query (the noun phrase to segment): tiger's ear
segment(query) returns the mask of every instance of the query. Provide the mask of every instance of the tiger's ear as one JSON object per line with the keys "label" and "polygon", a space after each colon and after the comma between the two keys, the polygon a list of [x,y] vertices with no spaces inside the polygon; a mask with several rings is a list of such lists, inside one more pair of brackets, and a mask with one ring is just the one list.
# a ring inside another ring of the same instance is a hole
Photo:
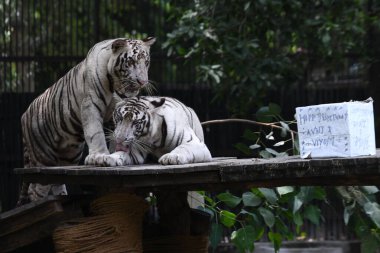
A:
{"label": "tiger's ear", "polygon": [[152,37],[148,37],[142,40],[146,46],[150,46],[149,47],[155,43],[156,39],[157,38]]}
{"label": "tiger's ear", "polygon": [[155,105],[155,108],[157,108],[163,105],[165,102],[166,101],[165,98],[160,98],[160,100],[157,100],[151,101],[151,103],[154,107]]}
{"label": "tiger's ear", "polygon": [[126,40],[124,39],[118,39],[113,42],[111,48],[112,46],[112,51],[115,53],[117,51],[121,48],[125,46],[126,44]]}

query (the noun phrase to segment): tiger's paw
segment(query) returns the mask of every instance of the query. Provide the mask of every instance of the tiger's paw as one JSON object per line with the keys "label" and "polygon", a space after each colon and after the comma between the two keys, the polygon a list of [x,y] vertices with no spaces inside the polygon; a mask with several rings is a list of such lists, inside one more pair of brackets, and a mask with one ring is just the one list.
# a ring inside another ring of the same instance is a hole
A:
{"label": "tiger's paw", "polygon": [[87,156],[84,163],[87,165],[109,166],[119,166],[126,165],[126,153],[124,152],[119,151],[111,154],[91,154]]}
{"label": "tiger's paw", "polygon": [[175,153],[169,153],[164,155],[159,158],[158,162],[163,165],[177,165],[190,163],[190,159],[184,155]]}

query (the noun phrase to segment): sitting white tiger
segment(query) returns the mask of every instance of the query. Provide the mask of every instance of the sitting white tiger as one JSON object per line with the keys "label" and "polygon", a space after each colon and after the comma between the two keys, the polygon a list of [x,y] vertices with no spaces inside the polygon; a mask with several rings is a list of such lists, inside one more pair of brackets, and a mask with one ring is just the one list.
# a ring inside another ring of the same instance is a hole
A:
{"label": "sitting white tiger", "polygon": [[[87,57],[32,102],[22,117],[21,122],[24,146],[24,167],[41,166],[74,165],[80,161],[86,141],[89,148],[89,153],[84,163],[91,164],[95,157],[109,156],[109,151],[107,147],[102,124],[112,117],[114,107],[113,98],[114,93],[122,97],[131,97],[136,96],[141,88],[148,87],[148,72],[150,60],[150,47],[156,40],[150,37],[143,40],[138,40],[121,38],[103,41],[98,43],[89,50]],[[58,195],[67,194],[65,185],[50,185],[30,184],[28,190],[28,185],[24,182],[18,205],[42,198],[49,194]]]}
{"label": "sitting white tiger", "polygon": [[181,164],[202,162],[206,162],[212,159],[210,152],[204,142],[203,130],[199,120],[196,114],[193,110],[174,98],[164,97],[134,97],[117,103],[114,113],[115,130],[112,137],[116,144],[115,149],[116,152],[106,157],[99,157],[99,159],[90,162],[99,164],[97,165],[113,166],[133,164],[143,164],[149,153],[157,158],[159,158],[158,162],[165,165],[172,164]]}

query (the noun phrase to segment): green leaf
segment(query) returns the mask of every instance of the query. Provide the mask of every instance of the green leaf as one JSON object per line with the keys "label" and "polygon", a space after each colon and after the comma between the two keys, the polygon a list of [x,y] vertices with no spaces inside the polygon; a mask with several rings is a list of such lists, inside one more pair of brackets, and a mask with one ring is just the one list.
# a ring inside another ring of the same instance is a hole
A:
{"label": "green leaf", "polygon": [[285,144],[285,142],[283,141],[279,141],[281,142],[278,142],[272,145],[275,147],[281,146]]}
{"label": "green leaf", "polygon": [[203,195],[203,197],[207,203],[213,207],[216,205],[215,201],[213,199],[206,195],[207,194],[203,191],[197,191],[202,197]]}
{"label": "green leaf", "polygon": [[262,226],[258,226],[260,227],[256,227],[255,234],[255,241],[259,240],[263,237],[265,230],[266,229]]}
{"label": "green leaf", "polygon": [[218,199],[224,203],[228,206],[232,208],[237,207],[235,206],[239,205],[242,200],[242,199],[236,196],[231,194],[232,193],[225,192],[227,193],[223,193],[219,194],[216,196],[217,198]]}
{"label": "green leaf", "polygon": [[246,206],[255,207],[260,205],[261,203],[261,198],[255,195],[254,193],[250,192],[244,192],[242,195],[243,204]]}
{"label": "green leaf", "polygon": [[257,221],[257,217],[255,213],[247,211],[248,210],[242,209],[239,214],[246,214],[250,216],[256,221]]}
{"label": "green leaf", "polygon": [[216,204],[216,202],[211,198],[210,197],[205,195],[204,197],[207,203],[208,202],[211,206],[215,206]]}
{"label": "green leaf", "polygon": [[266,159],[273,158],[273,155],[266,150],[261,150],[259,153],[260,156]]}
{"label": "green leaf", "polygon": [[255,231],[253,227],[249,225],[246,226],[238,230],[233,232],[231,236],[231,240],[233,243],[241,253],[250,252],[254,250]]}
{"label": "green leaf", "polygon": [[281,137],[286,137],[288,132],[290,132],[290,129],[288,124],[282,121],[280,121],[281,127],[282,125],[281,133]]}
{"label": "green leaf", "polygon": [[281,127],[288,131],[290,131],[290,129],[289,124],[283,121],[280,121]]}
{"label": "green leaf", "polygon": [[302,206],[303,205],[303,201],[297,196],[294,197],[293,208],[293,214],[297,212]]}
{"label": "green leaf", "polygon": [[325,200],[326,198],[326,193],[323,187],[305,186],[304,187],[300,187],[300,191],[297,195],[297,196],[304,204],[309,202],[314,199],[321,200]]}
{"label": "green leaf", "polygon": [[248,129],[245,129],[245,130],[242,137],[247,140],[254,142],[256,142],[259,137],[259,134],[256,133]]}
{"label": "green leaf", "polygon": [[236,148],[240,151],[246,155],[251,155],[252,153],[252,151],[246,144],[242,143],[238,143],[233,146]]}
{"label": "green leaf", "polygon": [[366,193],[370,194],[374,194],[380,191],[379,190],[376,186],[361,186],[361,187]]}
{"label": "green leaf", "polygon": [[244,11],[248,11],[248,10],[250,6],[251,2],[249,1],[250,2],[246,2],[244,6]]}
{"label": "green leaf", "polygon": [[320,218],[321,216],[321,212],[319,208],[313,205],[308,205],[305,209],[304,214],[305,218],[306,218],[312,222],[313,224],[318,225],[319,225]]}
{"label": "green leaf", "polygon": [[364,205],[364,209],[366,213],[376,225],[378,227],[380,227],[380,207],[379,209],[380,205],[374,202],[369,202]]}
{"label": "green leaf", "polygon": [[217,84],[220,83],[220,75],[219,77],[215,71],[210,70],[208,73],[213,79]]}
{"label": "green leaf", "polygon": [[273,115],[280,115],[281,113],[281,107],[277,104],[273,103],[269,103],[269,112]]}
{"label": "green leaf", "polygon": [[278,156],[280,154],[278,152],[270,148],[266,148],[265,150],[269,152],[271,154],[275,156]]}
{"label": "green leaf", "polygon": [[312,197],[313,199],[322,200],[326,200],[326,192],[325,188],[321,187],[314,187],[313,186],[314,190]]}
{"label": "green leaf", "polygon": [[290,193],[294,192],[294,187],[290,186],[283,186],[281,187],[277,187],[276,189],[278,193],[280,196]]}
{"label": "green leaf", "polygon": [[272,204],[276,204],[278,200],[278,198],[275,191],[273,189],[265,188],[258,188],[258,189],[263,195],[267,200],[268,202]]}
{"label": "green leaf", "polygon": [[331,40],[331,38],[330,34],[327,33],[322,36],[322,41],[324,44],[328,44]]}
{"label": "green leaf", "polygon": [[216,248],[220,242],[222,237],[223,232],[223,228],[221,224],[216,223],[212,223],[211,227],[210,238],[211,247],[214,249],[216,249]]}
{"label": "green leaf", "polygon": [[207,207],[199,206],[198,205],[197,209],[207,213],[210,214],[211,219],[214,218],[216,211]]}
{"label": "green leaf", "polygon": [[352,205],[349,205],[344,208],[344,221],[345,225],[348,225],[349,221],[349,220],[351,216],[354,212],[354,209],[356,204],[354,201]]}
{"label": "green leaf", "polygon": [[219,213],[220,217],[220,222],[225,226],[228,228],[233,227],[236,221],[236,215],[234,213],[224,210],[223,210]]}
{"label": "green leaf", "polygon": [[249,148],[252,149],[256,149],[261,147],[261,145],[257,144],[252,144],[254,145],[250,145]]}
{"label": "green leaf", "polygon": [[275,252],[278,252],[281,246],[282,242],[282,238],[281,234],[277,233],[269,232],[268,235],[268,237],[273,244],[274,246]]}
{"label": "green leaf", "polygon": [[290,230],[288,224],[285,224],[283,220],[279,217],[276,217],[275,220],[275,229],[272,229],[278,233],[280,233],[283,237],[289,239],[287,240],[292,240],[293,237],[294,239],[293,232],[290,232]]}
{"label": "green leaf", "polygon": [[256,111],[256,116],[259,121],[264,122],[271,122],[273,120],[274,116],[270,111],[269,107],[268,106],[264,106],[264,107],[259,108],[257,112]]}
{"label": "green leaf", "polygon": [[259,212],[263,218],[265,222],[265,224],[269,227],[273,227],[273,226],[275,222],[275,218],[272,212],[269,210],[263,207],[258,208]]}
{"label": "green leaf", "polygon": [[270,140],[274,140],[273,131],[272,131],[264,137],[267,139]]}
{"label": "green leaf", "polygon": [[293,216],[293,220],[296,225],[298,226],[302,226],[303,224],[303,220],[301,215],[300,212],[296,212]]}
{"label": "green leaf", "polygon": [[299,155],[300,153],[300,146],[298,136],[296,136],[296,137],[293,144],[293,154],[295,155]]}

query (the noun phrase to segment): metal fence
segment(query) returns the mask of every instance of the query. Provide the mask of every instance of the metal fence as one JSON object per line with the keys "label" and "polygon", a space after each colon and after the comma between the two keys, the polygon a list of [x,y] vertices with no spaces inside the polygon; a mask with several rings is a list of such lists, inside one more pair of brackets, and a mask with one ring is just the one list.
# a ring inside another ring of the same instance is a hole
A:
{"label": "metal fence", "polygon": [[[223,105],[212,103],[212,93],[206,85],[196,84],[195,63],[186,63],[180,59],[167,58],[161,46],[166,34],[175,25],[168,17],[171,6],[166,0],[53,0],[0,0],[0,78],[0,212],[14,207],[18,192],[19,180],[12,172],[13,168],[22,166],[22,150],[20,124],[20,117],[32,100],[85,57],[88,50],[97,42],[108,38],[123,37],[141,38],[147,36],[157,36],[157,42],[151,50],[152,58],[150,78],[156,82],[159,95],[176,97],[195,109],[202,121],[228,117],[227,111]],[[350,84],[343,87],[321,86],[319,81],[317,86],[310,85],[310,74],[305,73],[305,83],[290,91],[285,89],[274,92],[267,100],[279,103],[283,108],[285,117],[292,118],[295,106],[366,98],[371,95],[364,75],[354,85]],[[213,126],[205,129],[206,142],[215,156],[238,156],[237,150],[233,146],[239,139],[246,126],[230,124],[221,126]],[[175,0],[169,2],[175,5]]]}

